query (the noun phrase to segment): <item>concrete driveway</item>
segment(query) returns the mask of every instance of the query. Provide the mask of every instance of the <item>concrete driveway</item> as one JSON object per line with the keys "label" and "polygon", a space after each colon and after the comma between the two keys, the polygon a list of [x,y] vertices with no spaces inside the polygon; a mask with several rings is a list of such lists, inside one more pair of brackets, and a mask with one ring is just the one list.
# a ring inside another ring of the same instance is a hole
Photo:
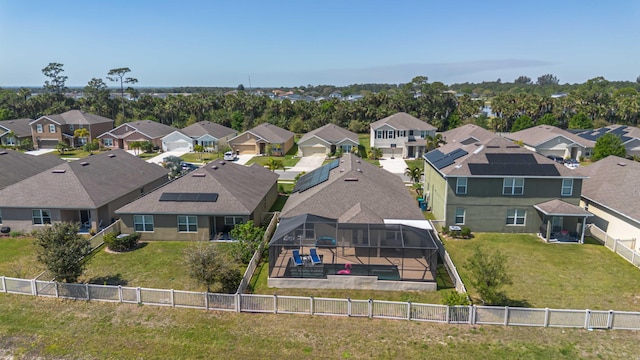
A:
{"label": "concrete driveway", "polygon": [[407,166],[406,162],[401,158],[395,158],[393,159],[387,158],[383,159],[380,159],[379,162],[382,167],[386,170],[392,173],[397,174],[404,174],[405,170],[406,170]]}
{"label": "concrete driveway", "polygon": [[164,152],[154,157],[147,160],[147,162],[151,163],[160,164],[162,163],[164,158],[170,156],[177,156],[179,157],[187,153],[189,153],[189,149],[179,149],[181,150],[176,150]]}
{"label": "concrete driveway", "polygon": [[304,171],[308,173],[309,172],[321,167],[325,159],[325,156],[310,156],[306,157],[302,157],[295,166],[287,170],[293,172],[300,172]]}
{"label": "concrete driveway", "polygon": [[25,154],[33,155],[36,156],[44,154],[49,153],[56,151],[56,149],[40,149],[38,150],[26,151]]}
{"label": "concrete driveway", "polygon": [[237,155],[237,161],[236,159],[235,163],[241,165],[246,165],[247,162],[255,156],[256,155],[244,154],[240,154],[242,155]]}

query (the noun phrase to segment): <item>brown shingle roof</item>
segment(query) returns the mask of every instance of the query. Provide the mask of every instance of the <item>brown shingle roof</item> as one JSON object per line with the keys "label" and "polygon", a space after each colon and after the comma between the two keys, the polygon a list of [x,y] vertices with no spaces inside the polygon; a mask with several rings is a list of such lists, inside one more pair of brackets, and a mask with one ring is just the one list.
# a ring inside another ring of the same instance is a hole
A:
{"label": "brown shingle roof", "polygon": [[29,124],[34,120],[24,118],[26,119],[20,119],[6,120],[0,121],[0,127],[4,127],[10,131],[12,131],[19,137],[24,137],[31,136],[31,127]]}
{"label": "brown shingle roof", "polygon": [[475,142],[483,143],[499,136],[496,134],[476,125],[468,124],[457,128],[443,132],[441,134],[443,138],[448,145],[455,145],[457,148],[461,145],[468,145]]}
{"label": "brown shingle roof", "polygon": [[[112,136],[117,138],[121,138],[125,137],[135,130],[145,135],[151,139],[161,138],[175,131],[180,131],[177,129],[172,127],[155,121],[149,120],[139,120],[137,121],[129,122],[121,125],[114,129],[99,136],[101,137],[107,134],[111,134]],[[116,134],[121,133],[121,127],[128,127],[130,130],[117,136]]]}
{"label": "brown shingle roof", "polygon": [[374,130],[386,124],[391,126],[396,129],[401,130],[420,130],[429,131],[436,130],[436,128],[426,122],[416,118],[413,116],[404,112],[399,112],[395,114],[382,119],[375,122],[371,123],[370,127]]}
{"label": "brown shingle roof", "polygon": [[201,121],[181,129],[182,133],[183,133],[190,137],[195,138],[208,134],[216,138],[216,139],[220,139],[236,133],[238,132],[235,130],[216,123],[208,121]]}
{"label": "brown shingle roof", "polygon": [[[163,186],[116,211],[119,214],[143,213],[148,214],[202,214],[235,215],[251,214],[277,181],[278,175],[271,171],[256,164],[249,167],[220,160],[216,160],[174,181]],[[167,202],[159,200],[163,193],[217,193],[219,198],[214,202],[171,202],[169,207]]]}
{"label": "brown shingle roof", "polygon": [[38,156],[29,155],[17,151],[0,149],[0,189],[19,182],[52,167],[65,163],[66,162],[53,154],[45,154]]}
{"label": "brown shingle roof", "polygon": [[230,140],[230,141],[241,136],[245,133],[248,132],[252,133],[270,143],[285,143],[295,135],[293,132],[283,129],[271,124],[267,123],[263,123],[245,132]]}
{"label": "brown shingle roof", "polygon": [[311,214],[350,223],[382,223],[382,219],[393,219],[424,220],[422,213],[408,191],[401,178],[358,158],[352,154],[347,154],[340,158],[339,166],[329,171],[329,179],[305,191],[291,194],[281,213],[281,217],[290,217],[306,214]]}
{"label": "brown shingle roof", "polygon": [[540,125],[513,133],[507,133],[503,136],[514,141],[522,141],[523,143],[534,147],[560,136],[564,137],[573,142],[584,147],[594,147],[595,142],[588,140],[568,131],[549,125]]}
{"label": "brown shingle roof", "polygon": [[576,170],[590,177],[583,181],[581,196],[592,201],[600,204],[637,221],[640,222],[640,163],[614,156],[609,156],[587,166],[583,166]]}
{"label": "brown shingle roof", "polygon": [[0,207],[36,208],[40,207],[51,208],[78,208],[93,209],[104,205],[152,182],[167,176],[167,170],[155,164],[149,163],[122,150],[115,150],[67,163],[63,163],[41,172],[17,183],[0,190]]}
{"label": "brown shingle roof", "polygon": [[62,125],[66,124],[73,125],[89,125],[99,123],[113,123],[114,120],[104,117],[97,115],[86,113],[79,110],[70,110],[62,114],[46,115],[38,119],[39,120],[43,118],[48,118]]}
{"label": "brown shingle roof", "polygon": [[327,124],[323,126],[307,133],[298,141],[299,144],[304,142],[309,139],[315,136],[331,144],[335,144],[343,140],[347,139],[351,140],[356,143],[359,143],[359,139],[357,134],[338,126],[334,124]]}
{"label": "brown shingle roof", "polygon": [[566,202],[558,199],[554,199],[538,204],[534,205],[534,207],[542,212],[546,215],[553,216],[593,216],[588,211],[580,207]]}

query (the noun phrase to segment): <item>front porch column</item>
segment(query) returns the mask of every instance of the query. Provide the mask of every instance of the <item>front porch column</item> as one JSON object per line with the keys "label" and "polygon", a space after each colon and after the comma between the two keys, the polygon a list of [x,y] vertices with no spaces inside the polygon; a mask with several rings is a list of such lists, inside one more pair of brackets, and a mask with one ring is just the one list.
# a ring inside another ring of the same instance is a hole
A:
{"label": "front porch column", "polygon": [[552,221],[550,217],[547,222],[546,233],[546,242],[550,242],[551,232]]}
{"label": "front porch column", "polygon": [[583,244],[584,242],[584,235],[586,226],[586,222],[587,216],[583,217],[583,222],[581,231],[581,235],[580,244]]}

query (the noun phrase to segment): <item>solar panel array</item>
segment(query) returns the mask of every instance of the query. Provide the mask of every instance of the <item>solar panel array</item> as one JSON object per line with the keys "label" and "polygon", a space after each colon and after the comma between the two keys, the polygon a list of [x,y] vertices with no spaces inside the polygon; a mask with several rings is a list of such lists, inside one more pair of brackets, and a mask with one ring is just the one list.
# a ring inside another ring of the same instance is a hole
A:
{"label": "solar panel array", "polygon": [[596,141],[602,136],[608,133],[614,134],[620,138],[623,143],[631,140],[631,137],[626,136],[628,132],[627,126],[621,126],[614,129],[604,128],[597,129],[593,130],[588,130],[578,133],[577,135],[585,139],[592,141]]}
{"label": "solar panel array", "polygon": [[468,154],[468,152],[462,149],[457,149],[447,154],[444,154],[438,150],[434,150],[430,152],[425,155],[426,159],[435,167],[438,169],[442,169],[454,163],[456,159],[457,159]]}
{"label": "solar panel array", "polygon": [[168,193],[162,193],[159,201],[184,202],[216,202],[218,198],[218,193]]}
{"label": "solar panel array", "polygon": [[472,175],[490,175],[513,176],[561,176],[555,164],[539,164],[533,154],[496,154],[490,153],[485,155],[489,163],[487,164],[469,164],[469,169]]}
{"label": "solar panel array", "polygon": [[323,166],[306,174],[299,178],[292,192],[302,192],[307,190],[329,179],[330,170],[337,168],[339,165],[339,160],[335,160],[330,163]]}

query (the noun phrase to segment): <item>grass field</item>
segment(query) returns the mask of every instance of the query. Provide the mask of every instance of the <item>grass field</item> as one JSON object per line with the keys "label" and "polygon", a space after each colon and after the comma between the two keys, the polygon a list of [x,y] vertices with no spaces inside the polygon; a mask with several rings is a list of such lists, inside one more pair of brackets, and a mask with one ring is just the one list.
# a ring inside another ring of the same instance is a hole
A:
{"label": "grass field", "polygon": [[[76,148],[78,149],[73,149],[65,151],[65,153],[60,155],[58,151],[53,152],[56,154],[61,158],[65,159],[70,158],[78,158],[78,159],[87,157],[90,155],[89,152],[85,151],[80,148]],[[101,153],[100,151],[93,151],[92,154],[95,155]]]}
{"label": "grass field", "polygon": [[35,253],[36,249],[33,238],[28,238],[0,238],[0,275],[11,277],[24,278],[35,278],[40,272],[44,270],[43,266],[37,262]]}
{"label": "grass field", "polygon": [[475,291],[469,285],[469,273],[463,266],[476,245],[486,252],[491,252],[498,249],[507,256],[509,271],[513,279],[513,284],[505,288],[507,295],[516,305],[542,308],[546,307],[557,308],[640,311],[640,270],[589,237],[584,245],[572,244],[547,244],[530,234],[507,234],[477,233],[472,240],[444,240],[446,248],[457,267],[461,277],[471,294],[475,296]]}
{"label": "grass field", "polygon": [[222,157],[222,153],[213,152],[211,153],[202,153],[202,154],[191,152],[192,153],[187,153],[179,157],[186,162],[195,163],[207,163]]}
{"label": "grass field", "polygon": [[74,301],[9,294],[0,294],[0,358],[30,359],[35,358],[130,359],[192,359],[196,358],[255,359],[309,358],[326,359],[575,359],[636,359],[640,348],[637,331],[588,331],[581,329],[452,325],[392,320],[299,315],[235,313],[97,302]]}

